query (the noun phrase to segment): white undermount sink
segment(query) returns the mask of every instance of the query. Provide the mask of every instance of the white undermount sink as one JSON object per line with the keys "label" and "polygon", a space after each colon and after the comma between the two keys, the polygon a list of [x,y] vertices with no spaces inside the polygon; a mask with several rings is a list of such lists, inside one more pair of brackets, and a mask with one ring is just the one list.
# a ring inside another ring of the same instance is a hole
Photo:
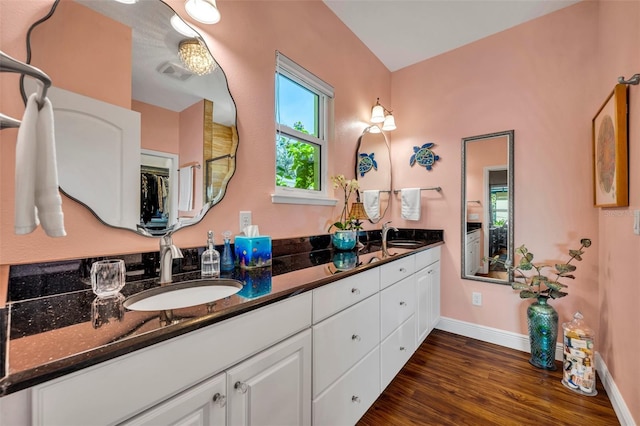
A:
{"label": "white undermount sink", "polygon": [[138,311],[151,311],[177,309],[208,303],[230,296],[240,291],[243,286],[240,281],[229,279],[214,279],[202,279],[169,284],[159,287],[146,290],[129,297],[123,302],[123,306],[129,310]]}

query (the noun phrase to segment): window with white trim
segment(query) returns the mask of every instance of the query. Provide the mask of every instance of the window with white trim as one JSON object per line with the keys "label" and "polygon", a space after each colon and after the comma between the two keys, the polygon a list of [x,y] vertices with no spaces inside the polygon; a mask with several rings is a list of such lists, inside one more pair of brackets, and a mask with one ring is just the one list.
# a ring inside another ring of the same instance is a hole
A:
{"label": "window with white trim", "polygon": [[333,88],[308,71],[277,51],[276,56],[275,89],[276,158],[275,175],[275,193],[272,198],[273,202],[301,204],[335,204],[335,200],[327,200],[328,129],[332,127],[331,101],[333,97]]}

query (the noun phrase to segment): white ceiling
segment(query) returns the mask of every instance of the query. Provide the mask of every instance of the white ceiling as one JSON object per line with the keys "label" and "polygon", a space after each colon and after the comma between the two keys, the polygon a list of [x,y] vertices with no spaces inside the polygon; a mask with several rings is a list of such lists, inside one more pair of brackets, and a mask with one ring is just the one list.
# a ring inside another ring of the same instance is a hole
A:
{"label": "white ceiling", "polygon": [[394,71],[454,49],[517,25],[576,3],[581,0],[322,0],[383,63],[390,71]]}

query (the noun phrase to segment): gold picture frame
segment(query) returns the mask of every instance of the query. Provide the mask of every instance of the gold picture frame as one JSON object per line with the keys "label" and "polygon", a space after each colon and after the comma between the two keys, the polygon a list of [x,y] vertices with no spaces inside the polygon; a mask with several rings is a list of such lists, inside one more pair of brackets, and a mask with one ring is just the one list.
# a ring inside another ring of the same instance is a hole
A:
{"label": "gold picture frame", "polygon": [[595,116],[592,121],[593,184],[594,206],[599,207],[620,207],[629,205],[628,188],[628,150],[627,127],[627,86],[623,84],[617,84]]}

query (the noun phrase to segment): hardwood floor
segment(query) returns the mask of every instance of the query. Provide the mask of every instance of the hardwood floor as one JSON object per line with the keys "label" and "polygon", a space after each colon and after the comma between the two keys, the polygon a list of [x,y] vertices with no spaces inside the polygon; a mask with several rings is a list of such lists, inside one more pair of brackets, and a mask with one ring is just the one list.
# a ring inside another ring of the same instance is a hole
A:
{"label": "hardwood floor", "polygon": [[541,370],[529,364],[529,354],[438,330],[434,330],[397,376],[360,420],[358,425],[535,425],[619,425],[616,415],[603,387],[598,377],[596,396],[584,396],[567,389],[561,382],[562,376],[561,363],[557,361],[558,371]]}

